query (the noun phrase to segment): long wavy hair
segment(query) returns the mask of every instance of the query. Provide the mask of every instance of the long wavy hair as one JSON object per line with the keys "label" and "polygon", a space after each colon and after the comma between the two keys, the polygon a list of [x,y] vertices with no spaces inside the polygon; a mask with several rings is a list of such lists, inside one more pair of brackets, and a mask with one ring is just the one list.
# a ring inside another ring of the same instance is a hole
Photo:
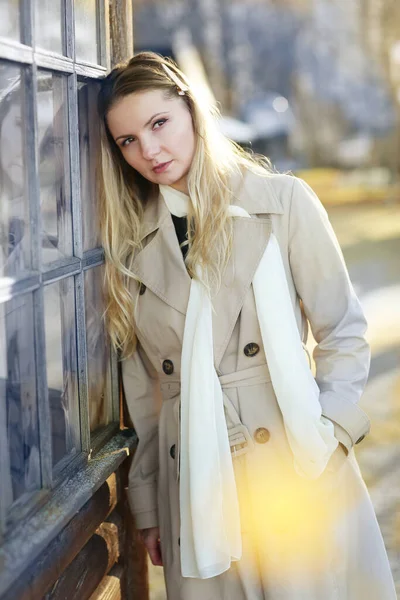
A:
{"label": "long wavy hair", "polygon": [[215,106],[207,106],[199,99],[187,79],[172,60],[151,52],[140,52],[126,63],[117,65],[102,82],[98,98],[98,111],[101,124],[101,147],[99,165],[99,184],[101,235],[106,258],[105,272],[106,322],[113,345],[124,359],[135,351],[136,341],[134,316],[139,286],[130,285],[137,278],[132,271],[132,263],[136,253],[141,248],[140,237],[141,223],[146,202],[154,201],[159,187],[146,180],[125,161],[107,126],[107,115],[111,108],[122,98],[133,93],[161,89],[166,98],[181,97],[186,104],[192,118],[196,141],[195,152],[188,175],[188,192],[191,200],[188,218],[188,251],[185,261],[190,277],[196,277],[196,265],[201,266],[203,282],[210,295],[219,288],[223,271],[228,263],[232,248],[232,220],[228,216],[228,209],[233,197],[232,182],[247,169],[266,177],[270,171],[270,164],[266,158],[251,155],[221,133],[216,122],[218,111]]}

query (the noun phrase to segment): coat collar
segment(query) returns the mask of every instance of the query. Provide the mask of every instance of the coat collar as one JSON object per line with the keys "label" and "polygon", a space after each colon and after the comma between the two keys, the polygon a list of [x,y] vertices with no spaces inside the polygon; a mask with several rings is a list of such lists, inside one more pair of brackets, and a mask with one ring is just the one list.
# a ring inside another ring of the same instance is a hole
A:
{"label": "coat collar", "polygon": [[[234,191],[234,204],[244,208],[250,215],[261,214],[283,214],[283,207],[271,181],[272,176],[262,177],[248,171],[244,176],[235,176],[233,185]],[[150,196],[145,207],[141,230],[141,240],[160,227],[165,220],[169,218],[169,211],[161,194],[157,191]]]}
{"label": "coat collar", "polygon": [[[258,214],[258,218],[240,218],[234,219],[233,243],[232,254],[223,275],[219,292],[212,298],[213,308],[213,336],[215,365],[217,369],[225,351],[254,275],[266,247],[271,233],[271,221],[270,214],[283,214],[282,206],[267,178],[262,178],[255,176],[246,176],[239,187],[234,203],[242,207],[251,215]],[[149,198],[142,223],[142,238],[154,232],[154,236],[135,257],[132,267],[133,272],[141,282],[164,302],[186,316],[191,283],[179,245],[171,215],[162,195],[158,194]],[[140,306],[137,325],[140,331]],[[147,301],[144,294],[142,302]]]}
{"label": "coat collar", "polygon": [[243,207],[250,215],[261,214],[283,214],[284,210],[281,201],[278,196],[272,183],[273,175],[269,175],[265,177],[258,175],[248,171],[245,175],[236,178],[236,182],[233,187],[237,191],[234,194],[235,200],[234,204]]}

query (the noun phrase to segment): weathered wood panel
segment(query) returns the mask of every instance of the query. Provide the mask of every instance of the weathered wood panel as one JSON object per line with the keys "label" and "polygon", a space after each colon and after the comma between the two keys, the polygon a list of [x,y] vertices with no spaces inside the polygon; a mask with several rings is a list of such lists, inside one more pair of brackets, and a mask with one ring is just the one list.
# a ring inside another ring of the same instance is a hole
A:
{"label": "weathered wood panel", "polygon": [[111,64],[112,68],[116,64],[129,58],[133,55],[133,21],[132,4],[131,0],[110,0],[109,4],[111,43]]}
{"label": "weathered wood panel", "polygon": [[95,533],[71,563],[63,572],[61,576],[54,584],[49,592],[44,596],[44,600],[60,600],[71,599],[88,600],[108,573],[113,565],[117,562],[120,554],[120,535],[122,527],[122,521],[119,515],[114,511],[107,522],[102,523]]}
{"label": "weathered wood panel", "polygon": [[122,596],[121,583],[123,576],[123,567],[116,565],[111,570],[109,574],[103,580],[98,587],[95,592],[91,595],[89,600],[122,600],[122,598],[126,599],[126,596]]}
{"label": "weathered wood panel", "polygon": [[116,472],[112,474],[93,496],[59,534],[55,538],[24,574],[0,600],[24,600],[41,599],[51,586],[59,577],[91,537],[96,529],[115,507],[121,495],[121,486]]}

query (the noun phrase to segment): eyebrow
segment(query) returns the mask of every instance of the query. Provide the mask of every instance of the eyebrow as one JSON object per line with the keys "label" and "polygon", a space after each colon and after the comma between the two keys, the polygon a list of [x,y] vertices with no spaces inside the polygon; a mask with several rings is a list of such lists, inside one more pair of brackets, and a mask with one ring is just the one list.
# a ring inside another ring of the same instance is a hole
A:
{"label": "eyebrow", "polygon": [[[146,127],[150,124],[153,119],[160,115],[166,114],[170,114],[169,113],[164,111],[165,112],[160,112],[153,115],[144,125],[144,127]],[[125,135],[121,135],[116,138],[115,137],[115,142],[122,138],[127,138],[132,136],[132,134],[123,134]]]}

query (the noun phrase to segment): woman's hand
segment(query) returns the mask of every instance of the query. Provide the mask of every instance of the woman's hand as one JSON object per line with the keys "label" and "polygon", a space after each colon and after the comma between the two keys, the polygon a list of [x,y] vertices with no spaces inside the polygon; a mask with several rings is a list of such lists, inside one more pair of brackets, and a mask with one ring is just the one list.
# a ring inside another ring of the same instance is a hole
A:
{"label": "woman's hand", "polygon": [[158,527],[153,527],[151,528],[143,529],[139,531],[139,535],[149,554],[152,564],[156,566],[163,566],[160,543],[160,533]]}

